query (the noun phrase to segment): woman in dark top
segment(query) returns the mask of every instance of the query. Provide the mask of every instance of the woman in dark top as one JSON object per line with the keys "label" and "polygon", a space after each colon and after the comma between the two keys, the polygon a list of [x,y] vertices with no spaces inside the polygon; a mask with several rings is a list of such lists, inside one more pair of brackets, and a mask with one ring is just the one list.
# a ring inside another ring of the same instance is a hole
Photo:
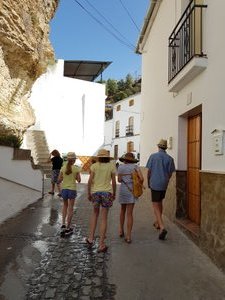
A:
{"label": "woman in dark top", "polygon": [[51,185],[52,187],[50,192],[49,193],[49,194],[54,195],[55,185],[57,185],[58,191],[58,195],[60,198],[61,194],[61,190],[60,183],[58,180],[59,175],[61,167],[62,167],[63,161],[63,160],[60,155],[59,151],[55,149],[50,154],[48,162],[52,161],[52,168],[51,181]]}

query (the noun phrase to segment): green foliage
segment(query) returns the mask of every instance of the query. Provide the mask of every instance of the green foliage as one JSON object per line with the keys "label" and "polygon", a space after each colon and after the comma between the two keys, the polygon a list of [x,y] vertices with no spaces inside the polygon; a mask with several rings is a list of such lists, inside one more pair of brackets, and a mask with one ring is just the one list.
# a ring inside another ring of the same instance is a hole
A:
{"label": "green foliage", "polygon": [[0,145],[5,146],[13,147],[16,148],[20,148],[21,144],[22,146],[23,139],[14,135],[0,135]]}
{"label": "green foliage", "polygon": [[[141,79],[135,79],[129,74],[128,74],[125,79],[122,79],[118,81],[113,79],[108,79],[106,82],[106,92],[107,96],[106,101],[106,106],[117,102],[137,93],[141,92]],[[112,118],[112,107],[111,110],[107,107],[105,111],[105,116],[106,120],[108,120]]]}
{"label": "green foliage", "polygon": [[108,96],[112,96],[116,94],[118,90],[117,81],[112,79],[108,79],[106,85],[106,93]]}
{"label": "green foliage", "polygon": [[136,80],[129,74],[128,74],[125,79],[120,79],[122,80],[117,81],[113,79],[108,79],[106,82],[106,92],[107,96],[106,101],[108,103],[114,103],[128,97],[141,91],[141,81],[140,79]]}

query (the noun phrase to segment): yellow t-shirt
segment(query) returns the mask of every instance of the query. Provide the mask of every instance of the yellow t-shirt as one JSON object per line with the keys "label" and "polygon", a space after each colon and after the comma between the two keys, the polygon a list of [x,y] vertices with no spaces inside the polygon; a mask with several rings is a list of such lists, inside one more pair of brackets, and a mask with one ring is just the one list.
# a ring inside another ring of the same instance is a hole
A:
{"label": "yellow t-shirt", "polygon": [[115,164],[113,162],[105,163],[96,162],[90,168],[94,175],[93,181],[91,187],[91,193],[98,192],[112,192],[111,179],[111,174],[116,172]]}
{"label": "yellow t-shirt", "polygon": [[64,173],[63,174],[62,190],[63,189],[77,190],[76,189],[76,174],[80,172],[80,168],[77,166],[73,165],[72,168],[72,173],[68,175],[66,174],[65,173],[67,164],[64,164],[60,172]]}

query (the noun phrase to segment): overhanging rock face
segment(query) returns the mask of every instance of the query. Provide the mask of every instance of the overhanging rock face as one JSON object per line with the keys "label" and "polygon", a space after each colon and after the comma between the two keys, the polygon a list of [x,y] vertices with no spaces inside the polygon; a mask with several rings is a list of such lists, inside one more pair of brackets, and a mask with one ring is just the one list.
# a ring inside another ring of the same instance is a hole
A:
{"label": "overhanging rock face", "polygon": [[49,41],[49,23],[53,16],[57,8],[59,0],[0,0],[0,135],[15,134],[13,135],[21,136],[25,130],[35,122],[35,117],[32,108],[27,100],[29,96],[33,84],[40,75],[45,72],[48,64],[54,62],[54,52]]}

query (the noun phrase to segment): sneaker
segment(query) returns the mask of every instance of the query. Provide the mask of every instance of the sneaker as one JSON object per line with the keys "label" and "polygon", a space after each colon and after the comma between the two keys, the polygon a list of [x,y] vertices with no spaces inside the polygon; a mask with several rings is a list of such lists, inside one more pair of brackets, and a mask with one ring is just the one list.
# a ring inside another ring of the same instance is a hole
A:
{"label": "sneaker", "polygon": [[58,197],[62,197],[61,193],[58,193],[57,195]]}
{"label": "sneaker", "polygon": [[65,230],[65,235],[67,236],[72,234],[73,232],[73,228],[70,228]]}
{"label": "sneaker", "polygon": [[48,194],[54,195],[54,192],[50,192],[52,191],[48,192]]}
{"label": "sneaker", "polygon": [[66,227],[67,226],[63,225],[61,227],[61,232],[60,233],[61,237],[65,236]]}

